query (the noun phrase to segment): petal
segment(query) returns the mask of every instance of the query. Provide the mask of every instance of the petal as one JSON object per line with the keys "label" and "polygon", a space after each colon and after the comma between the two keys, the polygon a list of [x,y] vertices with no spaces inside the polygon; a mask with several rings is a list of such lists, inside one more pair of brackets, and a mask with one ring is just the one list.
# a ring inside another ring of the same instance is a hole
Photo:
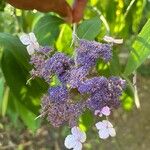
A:
{"label": "petal", "polygon": [[110,136],[115,137],[116,136],[116,132],[114,128],[108,128]]}
{"label": "petal", "polygon": [[114,39],[114,41],[113,42],[117,44],[122,44],[123,43],[123,39]]}
{"label": "petal", "polygon": [[36,43],[37,41],[37,40],[34,33],[32,31],[30,34],[29,32],[30,41],[31,39],[32,43]]}
{"label": "petal", "polygon": [[112,37],[108,36],[104,36],[103,40],[104,38],[104,41],[118,44],[122,44],[123,43],[123,39],[115,39]]}
{"label": "petal", "polygon": [[37,50],[39,49],[39,44],[40,43],[36,42],[34,44],[33,42],[34,49]]}
{"label": "petal", "polygon": [[71,130],[71,132],[73,135],[77,135],[79,133],[77,132],[81,132],[80,131],[79,127],[74,126]]}
{"label": "petal", "polygon": [[82,144],[79,142],[77,142],[73,149],[74,150],[82,150]]}
{"label": "petal", "polygon": [[33,45],[29,45],[27,46],[27,50],[30,56],[31,55],[35,52]]}
{"label": "petal", "polygon": [[109,133],[108,129],[102,129],[104,130],[99,130],[99,137],[102,139],[107,139],[109,137]]}
{"label": "petal", "polygon": [[20,41],[25,45],[29,45],[31,42],[28,34],[23,34],[25,35],[20,36]]}
{"label": "petal", "polygon": [[100,114],[100,110],[95,110],[94,115],[96,115],[96,116]]}
{"label": "petal", "polygon": [[104,123],[100,121],[101,122],[96,123],[95,125],[98,130],[101,130],[107,127]]}
{"label": "petal", "polygon": [[81,131],[80,128],[75,126],[76,127],[74,127],[71,129],[71,133],[75,136],[77,140],[81,141],[82,143],[85,142],[86,138],[86,136],[85,132]]}
{"label": "petal", "polygon": [[104,41],[109,42],[113,42],[113,38],[109,36],[104,36],[103,39]]}
{"label": "petal", "polygon": [[113,126],[108,120],[104,120],[102,121],[104,125],[108,128],[114,127]]}
{"label": "petal", "polygon": [[86,141],[86,133],[85,132],[81,132],[80,135],[80,142],[82,143]]}
{"label": "petal", "polygon": [[110,115],[110,108],[107,106],[106,106],[102,108],[101,112],[103,115],[108,116]]}
{"label": "petal", "polygon": [[76,144],[76,140],[74,136],[72,135],[68,135],[65,139],[65,140],[64,144],[66,148],[70,149],[73,148]]}

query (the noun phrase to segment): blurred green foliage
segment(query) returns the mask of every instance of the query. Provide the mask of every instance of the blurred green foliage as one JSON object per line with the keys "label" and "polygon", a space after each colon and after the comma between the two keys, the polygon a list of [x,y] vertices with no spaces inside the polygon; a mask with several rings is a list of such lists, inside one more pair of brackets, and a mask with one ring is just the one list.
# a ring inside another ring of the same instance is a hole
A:
{"label": "blurred green foliage", "polygon": [[[69,55],[73,54],[73,48],[70,46],[72,41],[72,25],[65,23],[58,15],[51,13],[44,14],[36,11],[27,11],[16,9],[7,4],[6,7],[4,1],[1,1],[0,6],[0,59],[1,63],[0,78],[0,115],[3,116],[7,114],[14,122],[19,116],[28,128],[34,131],[40,124],[40,120],[34,120],[39,113],[40,105],[40,98],[47,89],[48,85],[38,78],[34,80],[27,86],[26,81],[30,78],[29,73],[31,67],[28,62],[29,58],[25,47],[21,43],[18,38],[21,33],[26,32],[26,33],[34,31],[40,45],[51,45],[55,48]],[[123,45],[114,45],[113,54],[113,58],[110,63],[104,64],[101,60],[97,63],[98,75],[107,75],[105,76],[118,75],[123,76],[127,81],[127,89],[122,97],[123,108],[129,110],[133,107],[135,91],[134,86],[132,83],[133,72],[147,59],[150,54],[150,19],[150,1],[146,0],[109,0],[105,1],[101,0],[89,0],[85,11],[83,20],[77,25],[77,33],[78,37],[90,40],[102,41],[103,36],[107,34],[113,37],[125,39]],[[93,121],[90,113],[86,112],[80,119],[80,126],[86,131],[91,125]],[[69,0],[70,5],[73,2]]]}

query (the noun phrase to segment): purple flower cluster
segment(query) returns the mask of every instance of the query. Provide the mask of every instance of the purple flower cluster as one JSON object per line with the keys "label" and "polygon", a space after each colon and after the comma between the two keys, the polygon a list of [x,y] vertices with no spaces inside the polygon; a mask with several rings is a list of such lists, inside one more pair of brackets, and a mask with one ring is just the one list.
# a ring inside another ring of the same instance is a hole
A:
{"label": "purple flower cluster", "polygon": [[112,55],[111,49],[111,45],[109,44],[102,44],[94,41],[81,40],[80,39],[79,46],[76,50],[77,53],[76,62],[79,66],[87,66],[85,67],[90,68],[94,66],[95,66],[97,59],[101,58],[102,59],[107,62],[111,59]]}
{"label": "purple flower cluster", "polygon": [[54,49],[50,47],[46,46],[45,47],[41,47],[39,50],[39,52],[43,53],[44,54],[48,54],[52,53]]}
{"label": "purple flower cluster", "polygon": [[68,122],[69,124],[69,126],[73,127],[77,125],[77,120],[79,116],[80,116],[84,109],[84,104],[80,102],[74,103],[73,103],[68,99],[63,102],[60,103],[60,99],[58,100],[59,102],[52,101],[52,99],[50,95],[44,95],[42,99],[42,105],[41,113],[43,117],[46,117],[47,115],[47,119],[54,127],[58,127]]}
{"label": "purple flower cluster", "polygon": [[116,77],[114,77],[107,79],[104,77],[94,77],[94,78],[86,80],[86,82],[80,86],[79,91],[82,93],[90,93],[90,96],[88,100],[87,101],[87,107],[94,111],[99,110],[100,110],[104,107],[107,106],[112,109],[118,107],[120,103],[119,98],[120,97],[122,92],[125,87],[125,81],[120,78]]}
{"label": "purple flower cluster", "polygon": [[47,70],[51,70],[49,71],[56,74],[56,75],[60,75],[64,73],[68,70],[69,70],[71,65],[72,65],[72,62],[69,57],[68,57],[62,53],[55,53],[51,58],[47,60],[45,67]]}
{"label": "purple flower cluster", "polygon": [[[106,63],[111,59],[112,55],[111,48],[113,47],[109,44],[104,44],[93,41],[81,40],[79,42],[79,46],[76,48],[74,57],[71,58],[62,53],[58,52],[54,53],[53,48],[43,47],[31,56],[31,60],[30,63],[33,64],[34,68],[31,72],[32,77],[38,76],[44,78],[46,82],[50,83],[52,77],[56,77],[59,81],[58,85],[53,87],[53,86],[49,88],[47,94],[43,96],[42,101],[42,105],[41,114],[43,117],[47,117],[47,119],[53,126],[58,127],[63,124],[68,122],[71,127],[76,125],[78,119],[85,109],[87,108],[93,111],[101,110],[105,105],[111,109],[116,108],[120,105],[119,97],[121,96],[122,92],[125,87],[125,81],[118,77],[112,77],[108,78],[104,77],[96,77],[91,76],[91,71],[94,67],[98,59],[103,59]],[[77,101],[75,100],[77,96]]]}
{"label": "purple flower cluster", "polygon": [[41,54],[36,55],[38,54],[33,54],[30,60],[30,65],[31,63],[34,67],[35,68],[31,70],[30,73],[33,78],[37,76],[42,77],[43,75],[45,63],[45,56]]}
{"label": "purple flower cluster", "polygon": [[68,79],[68,82],[72,89],[73,88],[78,88],[79,87],[81,83],[83,83],[86,78],[87,73],[88,75],[88,70],[84,67],[80,67],[78,68],[76,67],[70,70],[70,75]]}
{"label": "purple flower cluster", "polygon": [[46,60],[45,69],[46,72],[47,70],[45,78],[49,78],[51,76],[57,75],[57,76],[62,83],[64,82],[65,84],[69,75],[68,70],[70,70],[73,64],[74,64],[73,60],[68,57],[62,53],[58,53],[58,52],[56,53],[50,58]]}
{"label": "purple flower cluster", "polygon": [[48,92],[50,101],[56,103],[61,103],[65,102],[68,98],[68,92],[66,87],[60,86],[55,87],[49,88]]}

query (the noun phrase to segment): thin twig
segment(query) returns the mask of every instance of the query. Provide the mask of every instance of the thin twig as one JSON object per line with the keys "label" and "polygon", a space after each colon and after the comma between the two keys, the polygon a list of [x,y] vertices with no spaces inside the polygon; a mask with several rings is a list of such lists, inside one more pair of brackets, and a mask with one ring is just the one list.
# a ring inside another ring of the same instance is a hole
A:
{"label": "thin twig", "polygon": [[137,0],[132,0],[126,10],[125,14],[124,15],[124,20],[126,18],[131,8],[135,2]]}
{"label": "thin twig", "polygon": [[105,27],[107,32],[106,35],[109,35],[110,33],[110,28],[108,23],[106,19],[103,14],[102,14],[100,10],[99,10],[95,7],[88,6],[90,7],[88,8],[95,12],[100,16],[100,19],[103,23]]}

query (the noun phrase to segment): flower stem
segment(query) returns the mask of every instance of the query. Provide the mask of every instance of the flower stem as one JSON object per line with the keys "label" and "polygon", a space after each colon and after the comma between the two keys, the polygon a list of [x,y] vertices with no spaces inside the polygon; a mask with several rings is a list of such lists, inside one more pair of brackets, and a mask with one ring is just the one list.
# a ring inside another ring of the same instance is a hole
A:
{"label": "flower stem", "polygon": [[78,46],[78,41],[79,39],[76,33],[77,25],[75,22],[73,25],[72,39],[71,47],[74,43],[75,48],[76,47]]}
{"label": "flower stem", "polygon": [[[74,43],[74,46],[75,48],[78,47],[79,43],[79,39],[76,33],[77,25],[75,22],[73,25],[72,39],[71,47]],[[77,66],[76,57],[77,55],[75,50],[74,53],[75,54],[73,54],[75,62],[75,66]]]}

